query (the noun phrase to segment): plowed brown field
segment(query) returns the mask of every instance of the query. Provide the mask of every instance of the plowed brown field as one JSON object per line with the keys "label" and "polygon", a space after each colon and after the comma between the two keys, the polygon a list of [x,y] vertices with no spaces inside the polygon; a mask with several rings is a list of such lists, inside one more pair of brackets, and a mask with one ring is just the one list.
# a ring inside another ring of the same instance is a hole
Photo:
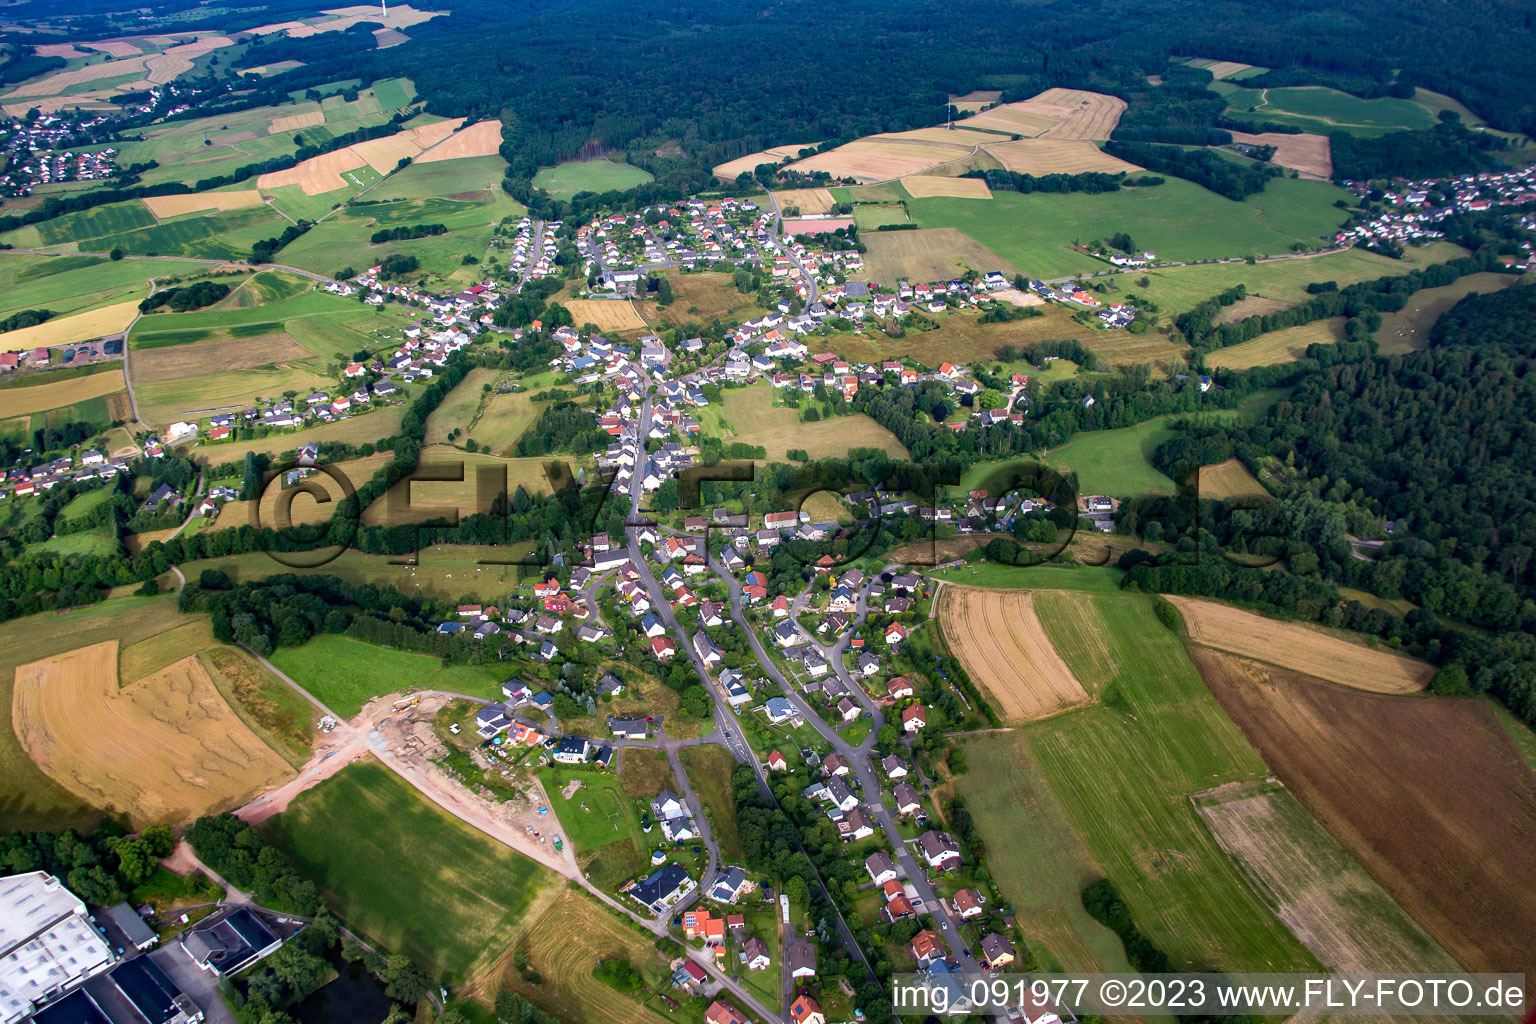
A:
{"label": "plowed brown field", "polygon": [[1480,700],[1418,699],[1355,692],[1294,673],[1194,647],[1189,652],[1214,695],[1280,778],[1424,928],[1469,970],[1529,972],[1536,938],[1536,776],[1499,723],[1493,708]]}

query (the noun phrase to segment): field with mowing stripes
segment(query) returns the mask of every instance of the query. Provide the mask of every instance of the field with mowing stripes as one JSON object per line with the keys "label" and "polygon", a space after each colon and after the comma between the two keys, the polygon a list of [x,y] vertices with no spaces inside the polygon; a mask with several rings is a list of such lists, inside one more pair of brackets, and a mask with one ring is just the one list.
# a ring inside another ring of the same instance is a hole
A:
{"label": "field with mowing stripes", "polygon": [[1218,464],[1202,466],[1199,472],[1200,498],[1204,500],[1222,500],[1234,498],[1246,498],[1269,499],[1271,495],[1240,461],[1234,458]]}
{"label": "field with mowing stripes", "polygon": [[556,878],[552,873],[429,803],[392,772],[370,761],[350,766],[295,799],[288,809],[263,826],[267,838],[291,857],[306,876],[315,880],[347,922],[387,947],[407,954],[433,978],[458,983],[489,966],[525,925],[524,916]]}
{"label": "field with mowing stripes", "polygon": [[1344,340],[1344,317],[1336,317],[1271,332],[1242,343],[1213,351],[1205,357],[1206,365],[1213,369],[1247,370],[1255,367],[1291,362],[1304,358],[1307,348],[1314,344],[1336,344]]}
{"label": "field with mowing stripes", "polygon": [[6,389],[3,395],[3,407],[7,416],[41,412],[113,394],[125,388],[121,368],[117,367],[107,371],[29,387]]}
{"label": "field with mowing stripes", "polygon": [[[1078,911],[1081,886],[1101,874],[1113,880],[1128,902],[1139,928],[1168,953],[1175,970],[1195,964],[1229,970],[1315,970],[1315,959],[1269,911],[1231,864],[1188,800],[1218,784],[1263,779],[1265,764],[1206,689],[1177,636],[1158,623],[1146,596],[1109,593],[1036,603],[1043,631],[1076,679],[1100,682],[1100,703],[965,743],[969,772],[958,781],[993,857],[1003,857],[993,869],[1005,893],[1042,926],[1041,933],[1052,957],[1074,969],[1119,969],[1120,945]],[[1086,634],[1098,638],[1090,645],[1079,643]]]}
{"label": "field with mowing stripes", "polygon": [[1432,666],[1385,650],[1379,650],[1301,623],[1279,621],[1216,602],[1171,595],[1184,618],[1192,642],[1231,653],[1268,662],[1355,689],[1392,694],[1416,693],[1424,689],[1435,672]]}
{"label": "field with mowing stripes", "polygon": [[938,618],[947,645],[1007,722],[1033,721],[1088,703],[1089,697],[1081,682],[1073,676],[1045,635],[1035,611],[1033,592],[1011,592],[953,586],[942,589]]}
{"label": "field with mowing stripes", "polygon": [[1327,832],[1290,791],[1276,783],[1267,781],[1214,790],[1196,797],[1195,806],[1224,850],[1279,916],[1328,969],[1342,972],[1457,971],[1459,966],[1400,906],[1339,842]]}

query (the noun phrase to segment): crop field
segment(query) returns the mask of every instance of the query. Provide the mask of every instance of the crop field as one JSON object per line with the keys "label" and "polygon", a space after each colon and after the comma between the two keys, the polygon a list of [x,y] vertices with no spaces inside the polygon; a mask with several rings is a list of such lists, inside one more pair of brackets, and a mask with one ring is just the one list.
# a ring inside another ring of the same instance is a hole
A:
{"label": "crop field", "polygon": [[1038,720],[1087,703],[1089,698],[1082,684],[1074,677],[1047,638],[1034,610],[1034,595],[1029,592],[1005,592],[955,586],[943,588],[938,617],[947,644],[975,682],[983,688],[1006,722]]}
{"label": "crop field", "polygon": [[54,318],[40,324],[0,334],[0,351],[11,352],[40,347],[51,347],[96,339],[122,333],[132,322],[138,312],[138,300],[130,300],[68,316]]}
{"label": "crop field", "polygon": [[1328,969],[1342,972],[1455,971],[1460,967],[1392,898],[1362,866],[1285,787],[1268,781],[1212,791],[1194,798],[1195,805],[1217,841],[1278,916]]}
{"label": "crop field", "polygon": [[1190,58],[1186,62],[1189,66],[1210,71],[1215,80],[1221,80],[1237,76],[1244,72],[1255,70],[1255,66],[1234,61],[1229,61],[1204,58]]}
{"label": "crop field", "polygon": [[1170,596],[1183,615],[1192,642],[1244,657],[1256,659],[1347,687],[1385,694],[1409,694],[1424,690],[1435,671],[1432,666],[1388,651],[1374,649],[1299,623],[1279,621],[1215,602],[1178,596]]}
{"label": "crop field", "polygon": [[444,199],[461,202],[493,197],[483,193],[493,193],[496,199],[518,206],[500,190],[499,184],[506,165],[498,156],[461,158],[445,163],[415,162],[404,170],[391,175],[369,195],[369,199],[384,201],[403,199]]}
{"label": "crop field", "polygon": [[[281,528],[292,525],[312,525],[329,522],[346,495],[340,484],[326,473],[316,473],[305,479],[308,485],[283,488],[279,482],[264,490],[259,499],[228,501],[220,511],[218,518],[205,529],[236,529],[242,526]],[[380,468],[392,460],[392,453],[382,452],[367,457],[335,463],[330,467],[340,473],[356,487],[362,485]],[[321,501],[313,487],[330,500]]]}
{"label": "crop field", "polygon": [[1089,141],[1053,138],[990,142],[984,148],[1009,170],[1040,176],[1058,173],[1074,174],[1087,172],[1120,173],[1141,170],[1138,166],[1109,155]]}
{"label": "crop field", "polygon": [[[744,855],[737,824],[735,802],[731,786],[731,775],[738,763],[723,746],[711,744],[679,749],[679,757],[698,796],[709,816],[713,833],[720,845],[722,858],[726,861],[740,862]],[[627,758],[631,751],[625,751]]]}
{"label": "crop field", "polygon": [[6,252],[0,260],[0,312],[34,308],[51,308],[57,316],[64,316],[119,302],[131,297],[141,298],[146,295],[152,271],[136,260],[110,261],[103,257],[76,255],[43,256]]}
{"label": "crop field", "polygon": [[176,823],[234,806],[289,775],[288,766],[238,719],[217,693],[195,655],[187,657],[118,689],[118,642],[108,640],[18,667],[13,698],[13,725],[30,757],[51,777],[89,803],[127,816],[138,826],[157,822]]}
{"label": "crop field", "polygon": [[193,256],[201,258],[243,259],[256,241],[279,233],[288,223],[280,215],[263,205],[226,211],[215,214],[193,214],[159,223],[153,226],[98,237],[90,241],[90,246],[100,252],[120,247],[125,253]]}
{"label": "crop field", "polygon": [[532,181],[534,186],[554,195],[568,197],[584,191],[600,193],[617,190],[626,190],[651,181],[653,176],[639,167],[606,159],[565,162],[555,167],[541,168]]}
{"label": "crop field", "polygon": [[[969,155],[976,146],[990,137],[974,132],[948,132],[943,129],[923,129],[915,132],[867,136],[833,149],[796,162],[791,168],[802,172],[825,171],[837,178],[849,178],[869,182],[879,182],[919,173]],[[924,132],[943,133],[937,137],[927,137]]]}
{"label": "crop field", "polygon": [[418,157],[423,164],[457,159],[490,157],[496,155],[502,141],[502,121],[488,119],[460,129]]}
{"label": "crop field", "polygon": [[989,199],[993,196],[985,181],[973,178],[950,177],[931,175],[913,175],[902,179],[902,185],[913,198],[943,197],[977,199]]}
{"label": "crop field", "polygon": [[976,90],[964,95],[949,95],[948,103],[963,113],[973,113],[985,106],[997,103],[1002,95],[1001,90]]}
{"label": "crop field", "polygon": [[671,273],[667,275],[674,291],[674,302],[664,309],[649,303],[643,305],[644,315],[650,319],[674,326],[682,326],[689,322],[704,323],[717,318],[741,321],[761,315],[765,311],[756,305],[754,295],[743,294],[735,288],[732,277],[722,273],[707,272],[703,273]]}
{"label": "crop field", "polygon": [[374,697],[406,689],[438,689],[478,696],[499,696],[502,675],[489,666],[453,665],[445,668],[438,657],[385,648],[334,635],[324,634],[313,637],[302,646],[278,648],[268,660],[343,718],[351,718],[360,712],[364,704]]}
{"label": "crop field", "polygon": [[552,873],[429,803],[390,770],[370,761],[349,766],[305,793],[263,827],[267,838],[291,857],[301,872],[314,879],[347,922],[391,949],[407,954],[432,977],[458,983],[488,966],[522,928],[524,916],[541,891],[555,882]]}
{"label": "crop field", "polygon": [[1238,459],[1232,458],[1218,464],[1202,466],[1199,472],[1199,484],[1200,498],[1204,500],[1223,500],[1235,498],[1247,498],[1270,499],[1271,495]]}
{"label": "crop field", "polygon": [[1026,101],[1004,104],[957,122],[960,127],[971,127],[1022,135],[1074,140],[1103,140],[1109,138],[1126,107],[1126,102],[1115,97],[1080,90],[1051,88]]}
{"label": "crop field", "polygon": [[586,300],[572,299],[563,303],[571,314],[574,322],[579,325],[593,323],[600,332],[621,332],[645,329],[646,325],[630,301],[590,299]]}
{"label": "crop field", "polygon": [[1129,971],[1119,937],[1089,916],[1081,905],[1081,890],[1104,874],[1031,755],[1024,731],[968,737],[959,742],[968,766],[967,773],[954,779],[956,791],[963,796],[987,849],[988,864],[1004,896],[1013,903],[1021,932],[1028,937],[1044,968],[1057,967],[1072,971]]}
{"label": "crop field", "polygon": [[41,412],[109,395],[124,389],[121,367],[116,367],[109,371],[29,387],[5,389],[2,402],[6,415],[20,415]]}
{"label": "crop field", "polygon": [[1357,692],[1207,650],[1190,651],[1213,693],[1283,781],[1423,928],[1466,968],[1477,972],[1528,969],[1530,949],[1536,948],[1536,894],[1522,881],[1536,871],[1536,775],[1501,725],[1492,705],[1477,699],[1415,699]]}
{"label": "crop field", "polygon": [[[865,259],[865,269],[870,280],[891,286],[901,279],[921,282],[952,279],[970,268],[982,273],[997,270],[1012,278],[1020,269],[988,246],[954,228],[928,227],[926,229],[886,232],[869,232],[860,237],[868,249]],[[989,209],[963,200],[941,199],[925,201],[958,203],[978,209]]]}
{"label": "crop field", "polygon": [[132,370],[135,384],[174,380],[184,377],[254,369],[308,359],[310,352],[288,335],[281,332],[200,342],[192,345],[163,346],[148,349],[132,356]]}
{"label": "crop field", "polygon": [[1206,364],[1213,369],[1222,368],[1242,371],[1256,367],[1295,361],[1304,358],[1308,346],[1315,344],[1337,344],[1345,339],[1343,317],[1336,317],[1275,331],[1235,345],[1213,351],[1205,357]]}
{"label": "crop field", "polygon": [[325,123],[326,117],[325,112],[317,107],[300,112],[273,118],[269,124],[267,130],[269,134],[276,134],[296,132],[308,128],[317,127]]}
{"label": "crop field", "polygon": [[878,448],[895,458],[905,458],[909,454],[892,433],[861,413],[813,422],[800,422],[796,409],[774,406],[774,391],[770,385],[762,384],[743,389],[725,391],[720,412],[727,440],[764,446],[770,459],[780,460],[788,449],[804,449],[812,460],[844,456],[853,448]]}
{"label": "crop field", "polygon": [[1520,275],[1488,272],[1464,276],[1450,285],[1424,289],[1409,297],[1402,310],[1382,314],[1382,325],[1375,335],[1382,354],[1397,354],[1427,348],[1430,330],[1441,315],[1468,294],[1477,293],[1487,294],[1510,286],[1522,280]]}
{"label": "crop field", "polygon": [[[1263,905],[1204,827],[1188,798],[1218,785],[1264,778],[1267,766],[1206,689],[1177,636],[1156,621],[1150,598],[1125,593],[1090,597],[1091,615],[1078,604],[1042,602],[1037,609],[1046,633],[1077,679],[1106,677],[1101,704],[1033,723],[1016,731],[1097,866],[1122,892],[1140,929],[1169,954],[1174,970],[1198,964],[1229,970],[1313,970],[1314,958]],[[1103,645],[1080,649],[1070,645],[1073,637],[1091,629]],[[1067,630],[1059,630],[1062,611],[1070,611]],[[1092,751],[1114,751],[1114,757],[1096,757]]]}
{"label": "crop field", "polygon": [[674,1018],[651,1009],[592,976],[592,968],[599,960],[623,958],[645,974],[649,983],[658,984],[665,967],[655,950],[653,935],[630,928],[593,898],[574,889],[561,892],[541,915],[529,922],[515,945],[528,956],[529,968],[543,978],[540,984],[529,984],[514,965],[511,949],[469,987],[473,997],[489,1006],[498,990],[517,992],[544,1011],[574,1020],[604,1022],[608,1024],[661,1024]]}
{"label": "crop field", "polygon": [[780,146],[739,157],[716,166],[712,169],[715,175],[727,181],[733,181],[742,173],[752,173],[757,165],[765,163],[777,164],[786,159],[797,156],[802,149],[815,147],[816,143],[810,142],[801,144]]}
{"label": "crop field", "polygon": [[218,191],[180,195],[171,195],[145,198],[141,201],[156,218],[163,219],[206,210],[224,211],[260,205],[262,201],[261,193],[256,189],[231,191]]}
{"label": "crop field", "polygon": [[1411,100],[1392,97],[1364,99],[1326,87],[1306,86],[1261,90],[1242,87],[1240,83],[1220,83],[1216,90],[1226,96],[1229,115],[1239,120],[1246,118],[1294,125],[1319,134],[1342,130],[1355,135],[1373,138],[1394,130],[1430,128],[1436,121],[1426,107]]}
{"label": "crop field", "polygon": [[[626,843],[634,847],[637,854],[643,840],[634,806],[615,776],[552,766],[539,770],[538,775],[548,798],[548,802],[568,840],[574,845],[578,853],[584,855],[609,844]],[[577,780],[582,784],[567,799],[564,795],[567,784]]]}
{"label": "crop field", "polygon": [[64,215],[55,219],[41,222],[36,228],[44,243],[50,245],[80,241],[153,225],[156,220],[141,200],[129,200],[124,202],[108,204]]}
{"label": "crop field", "polygon": [[1276,152],[1270,161],[1284,167],[1295,169],[1305,177],[1321,180],[1332,180],[1331,143],[1326,135],[1303,133],[1299,134],[1277,133],[1254,134],[1238,132],[1231,132],[1234,142],[1262,146],[1275,146]]}
{"label": "crop field", "polygon": [[807,189],[785,190],[773,194],[781,210],[788,207],[797,207],[802,214],[818,214],[831,213],[837,202],[826,188],[811,188]]}
{"label": "crop field", "polygon": [[1330,204],[1348,194],[1324,182],[1276,179],[1263,191],[1238,204],[1181,179],[1169,177],[1162,186],[1125,189],[1110,193],[1033,194],[997,193],[987,206],[942,198],[911,201],[908,212],[923,227],[956,227],[1033,276],[1049,278],[1102,269],[1104,264],[1070,248],[1074,240],[1085,244],[1123,230],[1135,237],[1138,246],[1156,250],[1160,258],[1179,260],[1285,253],[1295,241],[1317,244],[1344,221],[1344,213]]}

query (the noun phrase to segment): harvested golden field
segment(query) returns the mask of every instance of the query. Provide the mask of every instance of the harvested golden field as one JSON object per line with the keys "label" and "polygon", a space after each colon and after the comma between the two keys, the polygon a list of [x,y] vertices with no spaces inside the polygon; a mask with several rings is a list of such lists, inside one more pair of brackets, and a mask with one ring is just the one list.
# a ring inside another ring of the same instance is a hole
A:
{"label": "harvested golden field", "polygon": [[[504,458],[485,453],[469,453],[447,445],[429,445],[424,448],[415,475],[399,482],[362,513],[361,522],[365,525],[396,525],[456,514],[463,516],[488,512],[503,483],[509,495],[520,485],[530,494],[549,494],[553,492],[545,468],[548,463],[562,463],[571,473],[569,458],[560,456],[541,458]],[[433,475],[448,476],[462,472],[463,480],[430,479]],[[482,471],[489,471],[487,481],[482,485]]]}
{"label": "harvested golden field", "polygon": [[1220,500],[1235,498],[1250,498],[1270,499],[1271,495],[1237,458],[1233,458],[1218,464],[1202,466],[1199,471],[1199,495],[1201,499]]}
{"label": "harvested golden field", "polygon": [[1,404],[7,417],[45,411],[112,394],[126,388],[121,367],[112,370],[35,386],[5,390]]}
{"label": "harvested golden field", "polygon": [[417,163],[428,163],[454,159],[497,155],[502,141],[502,122],[498,120],[481,121],[455,132],[445,140],[425,152],[417,159]]}
{"label": "harvested golden field", "polygon": [[133,56],[143,52],[141,47],[125,40],[111,40],[79,44],[85,47],[106,53],[110,56],[117,58]]}
{"label": "harvested golden field", "polygon": [[263,200],[259,190],[251,189],[223,192],[211,192],[150,197],[144,198],[142,202],[156,218],[163,219],[206,210],[225,211],[260,205]]}
{"label": "harvested golden field", "polygon": [[1216,350],[1207,355],[1205,360],[1208,367],[1242,370],[1294,361],[1304,358],[1307,347],[1313,344],[1336,344],[1344,339],[1344,317],[1335,317],[1268,333],[1236,345]]}
{"label": "harvested golden field", "polygon": [[1139,171],[1138,166],[1108,154],[1089,141],[1052,138],[1042,138],[990,143],[983,148],[1011,171],[1040,176],[1057,173],[1073,174],[1090,172],[1115,173]]}
{"label": "harvested golden field", "polygon": [[1126,106],[1125,101],[1111,96],[1081,90],[1051,88],[1028,100],[998,106],[959,122],[960,127],[969,126],[1033,137],[1040,136],[1059,139],[1104,140],[1109,138]]}
{"label": "harvested golden field", "polygon": [[773,194],[781,210],[790,207],[797,207],[802,214],[822,214],[832,212],[837,204],[830,191],[824,188],[782,190]]}
{"label": "harvested golden field", "polygon": [[802,172],[825,171],[835,177],[872,181],[883,181],[921,172],[970,154],[975,145],[944,141],[932,141],[876,135],[863,138],[795,163],[791,167]]}
{"label": "harvested golden field", "polygon": [[118,689],[117,641],[107,641],[18,667],[13,698],[13,725],[28,754],[44,772],[91,804],[126,815],[137,828],[154,823],[178,823],[236,806],[292,774],[286,763],[247,728],[220,697],[195,655]]}
{"label": "harvested golden field", "polygon": [[795,156],[803,149],[815,147],[816,143],[812,142],[795,145],[788,145],[776,147],[739,157],[714,167],[713,173],[724,180],[733,181],[742,173],[752,173],[759,164],[768,163],[777,164],[784,160]]}
{"label": "harvested golden field", "polygon": [[69,316],[57,317],[40,324],[0,334],[0,351],[10,352],[40,347],[51,347],[100,338],[123,333],[138,314],[139,300],[134,299]]}
{"label": "harvested golden field", "polygon": [[[311,525],[328,522],[347,494],[339,482],[327,472],[316,472],[290,487],[276,480],[262,492],[259,498],[227,502],[219,512],[217,520],[204,529],[227,529],[245,526],[275,528]],[[355,489],[362,486],[380,468],[392,460],[392,453],[386,452],[335,464],[333,468],[343,474]]]}
{"label": "harvested golden field", "polygon": [[590,299],[584,300],[574,299],[564,303],[576,325],[592,323],[602,332],[619,332],[644,329],[646,325],[629,300]]}
{"label": "harvested golden field", "polygon": [[317,108],[306,113],[287,115],[273,119],[268,125],[268,134],[278,134],[292,132],[321,125],[325,122],[325,112]]}
{"label": "harvested golden field", "polygon": [[1196,796],[1192,801],[1217,842],[1284,923],[1328,969],[1344,972],[1455,971],[1460,968],[1290,792],[1277,781],[1231,784]]}
{"label": "harvested golden field", "polygon": [[251,369],[309,358],[312,354],[288,334],[273,333],[253,336],[154,348],[137,351],[132,355],[132,373],[136,384],[179,379],[199,375]]}
{"label": "harvested golden field", "polygon": [[1417,699],[1356,692],[1293,673],[1194,647],[1189,653],[1214,696],[1276,774],[1423,928],[1468,970],[1528,972],[1536,942],[1536,890],[1528,882],[1536,873],[1536,775],[1505,729],[1494,706],[1486,699]]}
{"label": "harvested golden field", "polygon": [[660,1024],[669,1019],[596,979],[591,970],[601,959],[624,958],[637,970],[658,964],[658,956],[647,934],[627,927],[588,895],[568,889],[560,892],[539,915],[528,914],[529,923],[513,947],[525,951],[531,969],[543,977],[543,984],[532,985],[524,980],[514,964],[513,950],[508,950],[493,966],[470,982],[467,994],[488,1005],[502,988],[518,993],[543,1009],[570,1019],[618,1024]]}
{"label": "harvested golden field", "polygon": [[1227,61],[1204,58],[1193,58],[1185,62],[1190,66],[1210,71],[1214,79],[1221,80],[1250,69],[1255,66],[1234,61]]}
{"label": "harvested golden field", "polygon": [[48,97],[63,94],[88,83],[142,72],[144,68],[143,57],[123,60],[113,60],[55,73],[33,82],[25,83],[5,94],[6,98],[27,96]]}
{"label": "harvested golden field", "polygon": [[898,280],[921,281],[947,280],[959,276],[967,268],[983,273],[996,270],[1010,277],[1020,272],[1018,268],[954,227],[902,231],[866,232],[860,235],[868,250],[865,256],[866,274],[870,280],[893,287]]}
{"label": "harvested golden field", "polygon": [[930,175],[914,175],[902,179],[901,184],[914,198],[945,197],[979,199],[992,199],[992,194],[984,179],[952,177]]}
{"label": "harvested golden field", "polygon": [[345,23],[340,29],[332,29],[333,22],[322,23],[325,30],[342,30],[360,22],[378,23],[393,29],[405,29],[442,15],[440,11],[417,10],[409,3],[390,8],[387,16],[380,16],[379,9],[371,5],[355,5],[341,8],[324,10],[320,13],[337,17]]}
{"label": "harvested golden field", "polygon": [[409,133],[403,132],[391,136],[367,140],[349,148],[366,163],[382,175],[395,169],[401,159],[413,159],[420,154],[422,148]]}
{"label": "harvested golden field", "polygon": [[318,195],[346,187],[350,184],[341,176],[344,172],[364,166],[368,162],[349,147],[320,155],[303,161],[289,169],[264,173],[257,180],[258,188],[265,191],[292,185],[299,185],[306,195]]}
{"label": "harvested golden field", "polygon": [[950,106],[957,108],[961,113],[973,113],[984,107],[998,102],[1002,94],[1000,90],[976,90],[964,95],[950,95],[948,101]]}
{"label": "harvested golden field", "polygon": [[[57,57],[65,60],[89,56],[86,51],[76,49],[74,44],[68,43],[61,44],[41,44],[33,46],[35,55],[41,57]],[[88,46],[92,44],[81,44]]]}
{"label": "harvested golden field", "polygon": [[1298,134],[1270,133],[1253,134],[1240,132],[1230,132],[1234,142],[1252,145],[1275,146],[1276,152],[1271,162],[1298,171],[1302,177],[1320,180],[1331,180],[1333,170],[1330,141],[1327,136],[1307,133]]}
{"label": "harvested golden field", "polygon": [[1034,611],[1034,592],[947,586],[941,592],[938,618],[948,647],[973,680],[985,691],[1006,721],[1034,721],[1089,702],[1089,697],[1050,642]]}
{"label": "harvested golden field", "polygon": [[985,144],[998,138],[995,134],[958,127],[952,129],[941,126],[935,126],[898,132],[882,133],[867,138],[891,142],[923,142],[962,147],[966,150]]}
{"label": "harvested golden field", "polygon": [[1282,622],[1216,602],[1180,596],[1168,596],[1183,615],[1192,642],[1258,660],[1355,689],[1387,694],[1405,694],[1423,691],[1435,671],[1432,666],[1388,651],[1374,649],[1298,623]]}

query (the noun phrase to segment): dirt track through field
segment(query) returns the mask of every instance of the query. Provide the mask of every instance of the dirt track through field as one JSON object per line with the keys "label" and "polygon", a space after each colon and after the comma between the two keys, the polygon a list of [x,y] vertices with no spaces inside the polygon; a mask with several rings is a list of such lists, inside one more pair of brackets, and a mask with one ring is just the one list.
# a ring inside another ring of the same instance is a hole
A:
{"label": "dirt track through field", "polygon": [[93,805],[127,815],[136,827],[158,822],[177,823],[232,807],[291,774],[287,764],[244,725],[223,700],[194,655],[118,689],[116,640],[96,644],[18,667],[13,698],[13,726],[31,758],[52,778]]}
{"label": "dirt track through field", "polygon": [[984,689],[1006,721],[1028,721],[1046,717],[1089,702],[1089,696],[1051,644],[1034,610],[1034,593],[946,585],[940,598],[939,621],[949,648],[962,663],[970,677]]}
{"label": "dirt track through field", "polygon": [[1356,692],[1293,673],[1192,646],[1189,653],[1214,695],[1280,778],[1440,944],[1471,971],[1530,972],[1536,941],[1536,776],[1499,723],[1493,707],[1476,699],[1421,699]]}
{"label": "dirt track through field", "polygon": [[1391,694],[1422,692],[1435,672],[1431,665],[1342,639],[1298,623],[1282,622],[1218,603],[1179,596],[1168,597],[1181,611],[1193,642],[1245,657],[1253,658],[1359,690]]}

